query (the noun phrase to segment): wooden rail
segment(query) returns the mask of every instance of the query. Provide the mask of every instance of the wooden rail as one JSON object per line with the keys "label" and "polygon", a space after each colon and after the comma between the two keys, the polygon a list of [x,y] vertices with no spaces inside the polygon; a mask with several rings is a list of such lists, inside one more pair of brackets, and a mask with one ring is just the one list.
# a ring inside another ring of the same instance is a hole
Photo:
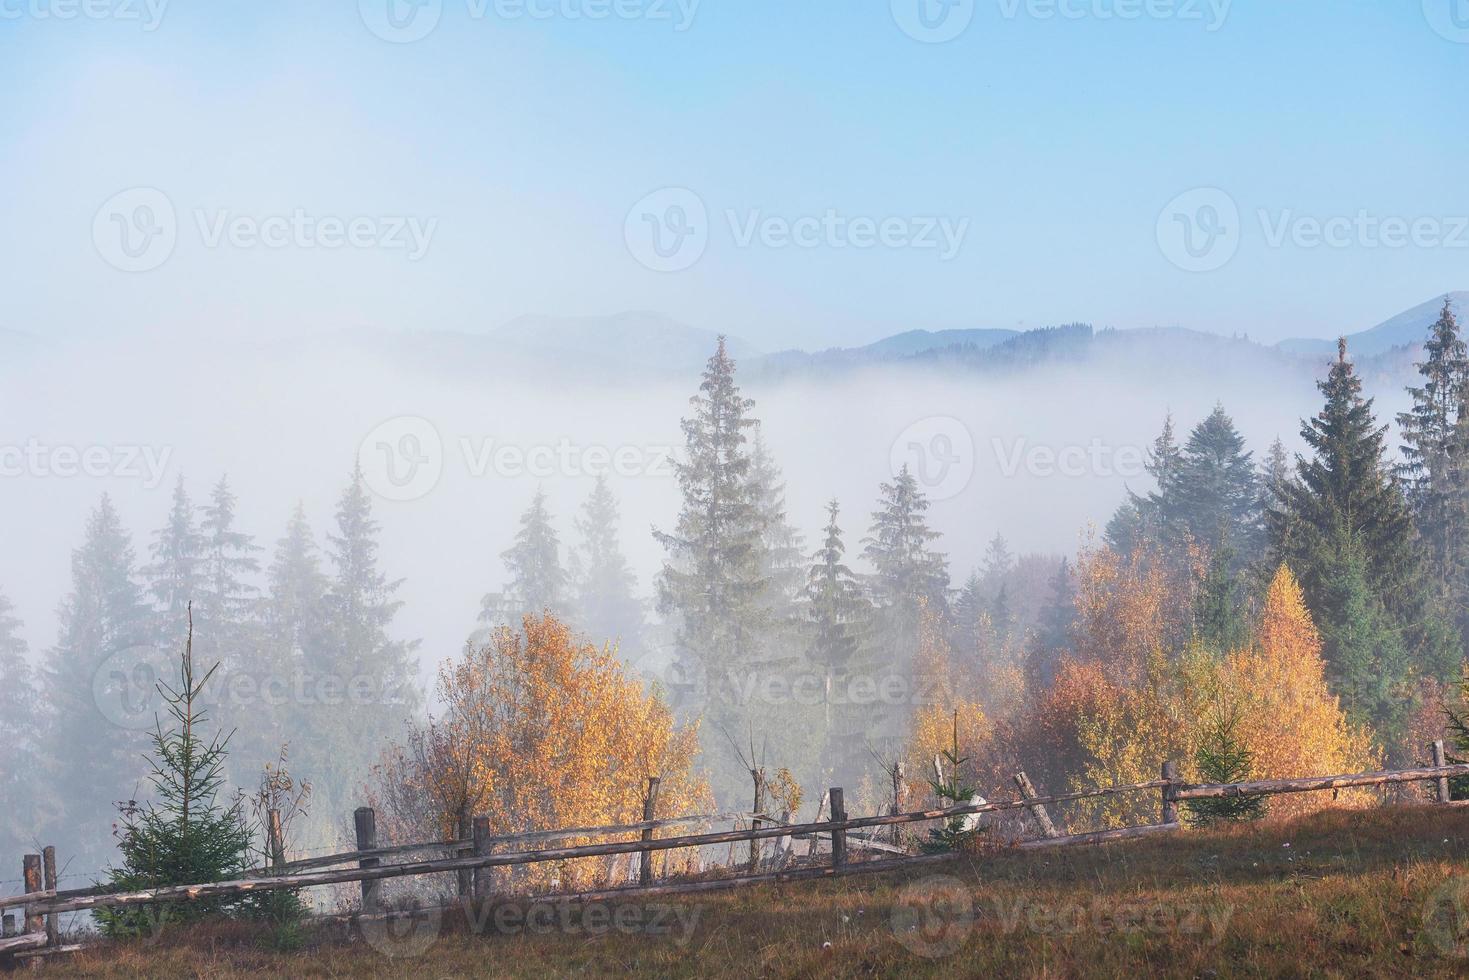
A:
{"label": "wooden rail", "polygon": [[[581,837],[603,836],[626,833],[639,833],[668,827],[736,819],[771,819],[768,815],[732,811],[641,821],[633,823],[526,832],[485,838],[481,843],[487,846],[560,840]],[[357,862],[364,859],[397,856],[423,851],[440,850],[466,854],[473,853],[476,841],[471,837],[432,842],[409,843],[349,851],[285,862],[279,870],[288,871],[307,870]],[[246,872],[252,876],[273,874],[275,869],[260,867]]]}
{"label": "wooden rail", "polygon": [[[58,892],[51,872],[44,888],[37,888],[41,860],[39,855],[26,855],[27,892],[0,898],[0,908],[24,907],[26,928],[21,935],[0,938],[0,954],[22,953],[43,947],[60,948],[53,920],[58,913],[232,896],[351,882],[363,883],[364,915],[378,914],[379,883],[385,879],[452,872],[481,872],[489,868],[635,853],[644,855],[638,886],[547,897],[562,901],[630,895],[674,894],[904,867],[952,856],[946,855],[855,861],[847,854],[847,845],[865,850],[903,851],[850,831],[948,819],[955,816],[1027,809],[1042,827],[1046,836],[1018,844],[1025,849],[1122,840],[1179,830],[1178,804],[1188,800],[1317,791],[1385,784],[1425,781],[1436,783],[1438,803],[1447,803],[1447,779],[1469,775],[1469,763],[1318,777],[1263,780],[1231,784],[1187,784],[1176,778],[1171,762],[1163,767],[1165,778],[1083,791],[1042,795],[1020,777],[1021,798],[846,819],[839,787],[830,792],[832,819],[794,825],[766,814],[726,813],[643,820],[637,823],[540,831],[489,838],[483,817],[473,822],[480,828],[470,839],[376,848],[375,815],[367,807],[357,811],[359,849],[281,865],[298,873],[270,873],[237,880],[161,887],[124,893],[107,893],[100,887]],[[735,842],[798,837],[832,840],[831,865],[696,882],[652,885],[648,861],[652,852]],[[1049,805],[1149,790],[1162,790],[1161,820],[1156,824],[1080,834],[1060,834],[1042,809]],[[637,833],[640,839],[490,854],[490,845]],[[654,829],[729,818],[752,820],[749,828],[652,839]],[[439,847],[459,856],[403,863],[381,864],[381,858]],[[361,866],[327,870],[307,870],[354,861]],[[483,896],[482,875],[473,874],[475,896]],[[1434,762],[1444,758],[1441,745],[1434,745]],[[643,812],[650,817],[655,807],[648,801]],[[649,799],[656,793],[656,782],[649,782]]]}

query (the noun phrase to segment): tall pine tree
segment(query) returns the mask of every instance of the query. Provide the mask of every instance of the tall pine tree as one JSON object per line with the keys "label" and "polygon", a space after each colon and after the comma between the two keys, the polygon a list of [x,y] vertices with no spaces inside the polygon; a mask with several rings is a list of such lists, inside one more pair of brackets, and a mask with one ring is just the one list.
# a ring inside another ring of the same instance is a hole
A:
{"label": "tall pine tree", "polygon": [[749,415],[755,403],[742,395],[735,379],[735,364],[722,337],[704,372],[699,393],[690,400],[692,413],[681,422],[685,438],[685,458],[673,464],[684,501],[674,531],[653,533],[669,554],[656,582],[659,611],[677,618],[677,687],[685,687],[697,702],[715,698],[732,703],[739,677],[761,659],[767,616],[762,604],[768,585],[758,505],[752,490],[747,432],[757,424]]}
{"label": "tall pine tree", "polygon": [[404,724],[418,709],[421,701],[414,654],[419,642],[395,639],[390,630],[402,602],[394,597],[402,580],[389,580],[380,568],[378,536],[381,528],[372,513],[371,500],[360,466],[356,468],[336,508],[336,533],[328,535],[328,556],[332,565],[331,585],[326,598],[328,637],[321,651],[308,651],[306,704],[314,733],[295,755],[298,771],[314,782],[317,805],[330,810],[342,810],[384,745],[401,735]]}
{"label": "tall pine tree", "polygon": [[172,503],[165,525],[154,533],[150,564],[142,570],[149,592],[157,608],[158,622],[158,642],[162,648],[168,649],[183,642],[186,636],[189,603],[199,596],[202,576],[203,540],[198,528],[194,506],[180,475],[173,492]]}
{"label": "tall pine tree", "polygon": [[[1443,672],[1424,598],[1422,565],[1408,506],[1389,466],[1384,443],[1385,426],[1378,426],[1342,339],[1327,378],[1318,385],[1326,401],[1319,415],[1304,421],[1301,433],[1313,455],[1298,460],[1296,479],[1284,485],[1283,510],[1269,514],[1272,541],[1280,557],[1296,572],[1326,641],[1326,659],[1340,691],[1361,690],[1375,684],[1396,685],[1404,679],[1405,666],[1385,647],[1368,660],[1354,643],[1366,610],[1382,609],[1381,629],[1401,637],[1408,652],[1432,673]],[[1387,721],[1378,710],[1378,723]]]}
{"label": "tall pine tree", "polygon": [[845,545],[839,521],[840,511],[838,500],[832,499],[827,506],[828,519],[822,545],[813,556],[804,593],[810,640],[806,656],[823,677],[823,724],[827,744],[822,763],[825,770],[835,773],[850,772],[864,753],[863,738],[868,729],[862,708],[845,695],[852,675],[861,665],[863,640],[869,608],[858,579],[845,563]]}
{"label": "tall pine tree", "polygon": [[1397,417],[1402,436],[1402,463],[1398,469],[1425,551],[1438,602],[1453,611],[1461,637],[1469,636],[1469,414],[1465,407],[1469,392],[1469,347],[1461,337],[1460,325],[1447,299],[1438,320],[1434,323],[1424,347],[1425,360],[1417,366],[1424,383],[1408,389],[1413,401],[1411,409]]}
{"label": "tall pine tree", "polygon": [[46,784],[35,777],[40,768],[38,697],[34,674],[27,658],[28,645],[20,634],[22,626],[8,597],[0,592],[0,747],[0,799],[5,800],[5,820],[0,822],[0,853],[15,854],[32,842],[39,832],[40,811],[49,802],[38,798]]}
{"label": "tall pine tree", "polygon": [[578,625],[597,642],[615,642],[622,656],[630,662],[636,662],[644,653],[645,616],[643,603],[635,594],[636,578],[628,564],[621,547],[618,502],[604,476],[599,476],[574,524],[581,539],[570,560],[570,578],[574,591]]}
{"label": "tall pine tree", "polygon": [[520,518],[518,530],[512,546],[500,554],[510,578],[502,592],[487,595],[482,604],[481,621],[488,623],[505,623],[517,628],[521,617],[525,615],[542,616],[548,611],[565,617],[568,585],[566,573],[561,563],[559,538],[547,507],[547,494],[538,487],[530,505]]}
{"label": "tall pine tree", "polygon": [[[99,859],[110,846],[110,816],[115,802],[130,798],[135,785],[136,760],[146,741],[140,732],[114,723],[144,708],[152,693],[149,669],[153,635],[151,617],[136,578],[136,559],[131,539],[109,497],[104,495],[88,519],[83,544],[72,553],[71,589],[60,605],[57,643],[46,654],[42,675],[47,734],[45,742],[62,811],[51,838],[70,852],[90,860]],[[99,697],[124,699],[118,703],[98,704]]]}
{"label": "tall pine tree", "polygon": [[[948,622],[947,593],[949,582],[946,557],[932,548],[939,534],[928,526],[926,516],[929,503],[906,464],[892,482],[880,485],[879,509],[875,512],[869,536],[865,538],[863,556],[875,570],[868,580],[876,608],[873,634],[877,652],[873,659],[873,672],[880,684],[889,677],[909,677],[920,642],[920,627],[925,608],[937,625]],[[907,712],[889,704],[885,719],[874,723],[875,732],[890,738],[908,725]]]}

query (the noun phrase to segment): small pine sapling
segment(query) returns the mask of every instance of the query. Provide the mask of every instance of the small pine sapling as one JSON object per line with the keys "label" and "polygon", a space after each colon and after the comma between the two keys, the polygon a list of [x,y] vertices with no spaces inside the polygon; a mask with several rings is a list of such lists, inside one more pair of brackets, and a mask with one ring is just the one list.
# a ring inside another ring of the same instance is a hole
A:
{"label": "small pine sapling", "polygon": [[[109,870],[107,891],[130,892],[166,886],[224,881],[240,877],[245,872],[250,841],[242,797],[223,804],[217,798],[223,785],[228,737],[217,734],[206,744],[198,731],[207,718],[199,699],[215,669],[196,680],[192,656],[192,623],[191,616],[176,687],[162,681],[157,684],[173,722],[167,731],[159,719],[153,736],[149,778],[155,799],[144,804],[132,800],[118,805],[122,818],[117,832],[122,866]],[[219,898],[99,910],[95,913],[104,933],[114,937],[135,937],[155,934],[170,923],[191,921],[232,912],[238,900]]]}
{"label": "small pine sapling", "polygon": [[[1212,715],[1195,754],[1195,761],[1203,780],[1210,783],[1239,783],[1251,778],[1254,762],[1254,755],[1237,736],[1238,715],[1234,707],[1220,705]],[[1186,806],[1193,823],[1204,825],[1223,822],[1255,821],[1265,814],[1265,801],[1257,795],[1187,801]]]}
{"label": "small pine sapling", "polygon": [[[954,715],[952,741],[951,747],[942,751],[941,755],[934,758],[934,776],[929,782],[936,797],[947,806],[981,804],[985,802],[982,796],[972,787],[965,785],[960,774],[960,767],[969,760],[961,756],[958,739],[958,711]],[[941,826],[930,830],[928,839],[919,845],[925,853],[939,853],[965,850],[972,846],[978,834],[982,832],[976,813],[950,816]],[[945,773],[945,761],[949,769]]]}

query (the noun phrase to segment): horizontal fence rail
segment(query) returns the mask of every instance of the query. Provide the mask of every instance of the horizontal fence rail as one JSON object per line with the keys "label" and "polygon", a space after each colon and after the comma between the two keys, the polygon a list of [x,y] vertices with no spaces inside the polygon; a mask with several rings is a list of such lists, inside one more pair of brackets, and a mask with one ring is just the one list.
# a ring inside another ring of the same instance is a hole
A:
{"label": "horizontal fence rail", "polygon": [[[363,910],[349,919],[397,914],[381,912],[378,882],[388,879],[459,872],[463,900],[467,878],[476,897],[482,897],[479,870],[627,854],[643,855],[640,883],[596,891],[547,894],[543,899],[567,901],[716,890],[766,882],[794,881],[900,868],[948,858],[953,854],[915,856],[896,844],[851,831],[947,820],[953,817],[1025,809],[1042,829],[1043,837],[1016,842],[1023,849],[1121,840],[1180,830],[1178,804],[1182,801],[1320,791],[1415,782],[1437,782],[1436,801],[1449,804],[1449,778],[1469,775],[1469,764],[1446,765],[1442,743],[1433,744],[1434,766],[1329,776],[1261,780],[1228,784],[1190,784],[1175,777],[1173,763],[1164,764],[1164,778],[1088,790],[1042,795],[1017,775],[1021,798],[846,819],[840,788],[830,790],[832,819],[797,824],[764,813],[726,812],[644,820],[632,823],[538,831],[488,837],[486,818],[477,818],[472,838],[374,848],[373,811],[363,808],[357,850],[287,862],[278,861],[241,879],[108,893],[103,886],[63,891],[55,888],[54,851],[47,848],[45,887],[39,887],[40,856],[26,856],[26,892],[0,898],[0,909],[24,907],[24,932],[0,938],[0,955],[36,955],[35,950],[62,951],[54,919],[60,913],[226,897],[354,882],[363,882]],[[1061,835],[1043,809],[1051,805],[1161,789],[1161,820],[1156,824]],[[715,879],[657,884],[648,873],[651,853],[738,842],[751,842],[750,873]],[[771,839],[830,841],[829,864],[760,872],[756,842]],[[489,854],[490,847],[637,833],[637,839]],[[750,827],[653,839],[653,830],[722,820],[749,821]],[[385,865],[380,859],[424,850],[446,850],[453,856]],[[902,857],[848,862],[847,848],[898,854]],[[657,781],[651,779],[644,813],[652,815]],[[358,867],[330,868],[360,861]]]}
{"label": "horizontal fence rail", "polygon": [[[633,823],[525,832],[487,838],[481,843],[493,846],[515,843],[526,843],[639,832],[667,827],[728,820],[773,819],[767,815],[732,811],[652,820]],[[395,856],[429,850],[472,852],[475,842],[472,838],[394,845],[329,854],[286,862],[278,868],[256,868],[249,871],[249,875],[265,875],[280,871],[306,870],[356,862],[367,858]]]}

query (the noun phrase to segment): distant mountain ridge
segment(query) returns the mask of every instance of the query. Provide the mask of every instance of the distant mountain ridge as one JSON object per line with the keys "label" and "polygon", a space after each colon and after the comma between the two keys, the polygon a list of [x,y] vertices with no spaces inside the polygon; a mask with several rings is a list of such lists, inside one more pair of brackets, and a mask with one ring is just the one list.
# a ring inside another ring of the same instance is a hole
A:
{"label": "distant mountain ridge", "polygon": [[[1093,365],[1097,371],[1126,374],[1142,385],[1164,372],[1186,369],[1204,378],[1229,370],[1282,379],[1316,378],[1336,352],[1334,339],[1294,339],[1272,345],[1179,327],[1115,329],[1075,323],[1026,331],[992,328],[909,330],[861,346],[814,351],[792,350],[764,353],[740,336],[727,335],[726,344],[746,380],[764,385],[805,378],[840,377],[866,370],[890,368],[1009,374],[1056,365]],[[628,381],[691,377],[701,371],[717,344],[717,331],[695,327],[660,313],[631,311],[608,316],[565,317],[525,315],[486,331],[358,329],[348,334],[360,351],[412,363],[429,374],[515,377],[552,368],[566,379],[618,376]],[[1418,349],[1443,305],[1441,295],[1348,338],[1349,349],[1364,377],[1395,384],[1410,378]],[[1469,310],[1469,290],[1446,294],[1457,307]],[[5,342],[25,335],[0,332],[0,350],[26,344]]]}
{"label": "distant mountain ridge", "polygon": [[[1422,343],[1430,326],[1437,320],[1446,297],[1461,315],[1469,310],[1469,291],[1457,291],[1438,296],[1393,317],[1367,330],[1347,335],[1348,349],[1356,356],[1369,357],[1384,354],[1393,349]],[[1276,345],[1280,350],[1302,354],[1332,354],[1336,348],[1336,339],[1298,338],[1285,340]]]}

